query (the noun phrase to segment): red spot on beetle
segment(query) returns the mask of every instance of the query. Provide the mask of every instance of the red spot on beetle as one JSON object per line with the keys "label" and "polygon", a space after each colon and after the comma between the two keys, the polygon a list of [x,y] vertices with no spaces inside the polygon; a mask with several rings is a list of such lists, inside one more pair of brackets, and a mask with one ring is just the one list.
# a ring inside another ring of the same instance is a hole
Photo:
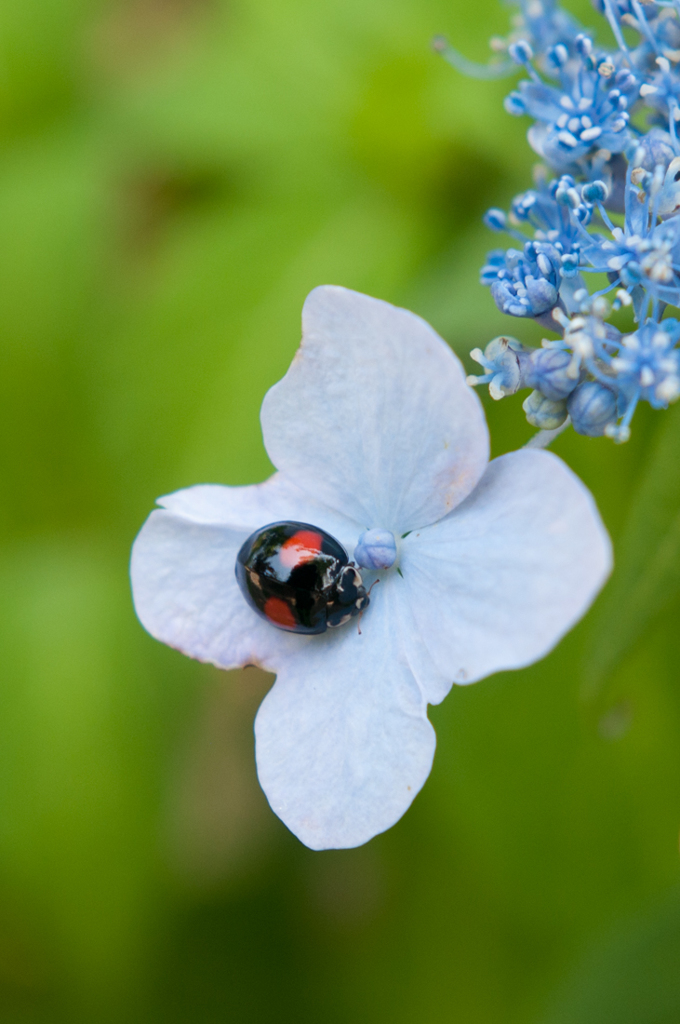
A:
{"label": "red spot on beetle", "polygon": [[299,530],[282,544],[279,553],[279,558],[283,566],[292,570],[301,565],[314,560],[320,552],[323,543],[321,534],[310,530]]}
{"label": "red spot on beetle", "polygon": [[289,627],[296,627],[297,621],[292,611],[288,605],[283,599],[276,597],[271,597],[266,600],[263,609],[264,613],[267,618],[274,623],[280,626]]}

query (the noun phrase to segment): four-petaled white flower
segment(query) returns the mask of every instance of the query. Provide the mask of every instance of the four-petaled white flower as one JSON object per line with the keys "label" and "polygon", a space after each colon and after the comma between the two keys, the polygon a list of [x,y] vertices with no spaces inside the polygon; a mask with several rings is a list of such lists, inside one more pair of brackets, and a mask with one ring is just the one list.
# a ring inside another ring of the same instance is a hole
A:
{"label": "four-petaled white flower", "polygon": [[[312,849],[355,847],[393,825],[404,813],[430,773],[436,743],[426,704],[441,702],[454,683],[471,683],[496,671],[524,666],[545,655],[586,610],[610,571],[610,543],[589,491],[560,459],[546,451],[522,449],[488,462],[488,433],[480,401],[468,386],[459,360],[428,324],[410,312],[337,286],[315,288],[303,307],[303,341],[285,377],[265,395],[261,416],[265,446],[278,472],[262,484],[242,487],[198,485],[162,498],[140,532],[133,549],[132,578],[135,606],[143,625],[155,637],[193,657],[226,669],[255,663],[278,675],[255,721],[257,774],[272,808],[294,834]],[[358,632],[356,621],[313,637],[286,632],[265,621],[247,604],[235,578],[235,557],[247,537],[260,527],[284,519],[312,524],[337,537],[351,557],[367,528],[395,538],[398,556],[390,569],[362,572],[366,585],[379,578]]]}

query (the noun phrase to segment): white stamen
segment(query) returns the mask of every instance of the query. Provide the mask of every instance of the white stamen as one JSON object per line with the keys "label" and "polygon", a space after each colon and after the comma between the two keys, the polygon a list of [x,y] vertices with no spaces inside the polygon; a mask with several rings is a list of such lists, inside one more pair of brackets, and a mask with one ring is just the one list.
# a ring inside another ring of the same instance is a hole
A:
{"label": "white stamen", "polygon": [[537,257],[537,264],[543,275],[547,277],[553,270],[552,265],[547,257],[544,253],[539,253]]}
{"label": "white stamen", "polygon": [[558,140],[568,147],[573,148],[578,147],[578,140],[574,136],[574,135],[566,131],[560,131],[558,134]]}
{"label": "white stamen", "polygon": [[588,142],[593,141],[598,138],[602,133],[602,129],[598,126],[594,126],[585,130],[581,132],[581,140]]}

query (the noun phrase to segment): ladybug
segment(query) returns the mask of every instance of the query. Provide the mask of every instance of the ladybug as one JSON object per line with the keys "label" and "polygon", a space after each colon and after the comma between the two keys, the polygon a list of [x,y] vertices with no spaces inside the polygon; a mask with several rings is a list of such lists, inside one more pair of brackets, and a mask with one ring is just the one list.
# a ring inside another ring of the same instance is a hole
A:
{"label": "ladybug", "polygon": [[277,627],[292,632],[304,634],[321,634],[329,628],[342,625],[368,607],[369,599],[358,571],[349,561],[348,556],[341,544],[322,529],[305,523],[285,521],[271,524],[258,529],[244,543],[237,556],[235,570],[238,583],[247,601],[258,614]]}

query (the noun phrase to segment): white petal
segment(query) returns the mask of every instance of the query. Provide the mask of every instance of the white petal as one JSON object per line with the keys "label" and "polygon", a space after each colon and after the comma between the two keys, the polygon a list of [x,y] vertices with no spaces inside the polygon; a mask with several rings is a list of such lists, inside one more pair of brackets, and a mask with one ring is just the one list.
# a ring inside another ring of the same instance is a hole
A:
{"label": "white petal", "polygon": [[261,412],[265,444],[273,463],[304,489],[366,527],[386,528],[397,534],[432,523],[447,514],[469,494],[484,471],[488,456],[488,434],[482,408],[474,391],[466,385],[464,372],[458,358],[426,322],[408,311],[340,287],[326,286],[315,289],[307,298],[303,312],[303,342],[286,376],[266,394]]}
{"label": "white petal", "polygon": [[561,460],[549,452],[521,449],[493,461],[473,494],[447,518],[406,538],[402,543],[403,601],[411,605],[419,636],[431,657],[431,677],[421,647],[409,653],[429,702],[437,703],[445,696],[453,682],[470,683],[496,671],[522,667],[544,656],[587,610],[611,570],[611,544],[590,492]]}
{"label": "white petal", "polygon": [[436,742],[434,732],[426,716],[426,704],[399,647],[399,628],[393,603],[394,587],[386,587],[367,611],[359,635],[353,623],[317,638],[305,649],[303,657],[287,659],[256,717],[256,754],[259,780],[274,811],[300,840],[313,849],[357,847],[391,826],[403,815],[429,774]]}
{"label": "white petal", "polygon": [[445,664],[441,667],[435,663],[422,635],[418,621],[420,616],[416,617],[412,593],[414,589],[405,586],[402,577],[396,575],[389,580],[389,584],[396,591],[395,598],[399,614],[400,628],[400,635],[407,659],[425,701],[432,704],[437,704],[448,694],[452,686],[451,664]]}
{"label": "white petal", "polygon": [[273,522],[288,520],[305,522],[320,527],[333,536],[346,548],[350,557],[362,529],[360,525],[310,496],[281,473],[276,473],[261,484],[237,487],[212,484],[196,485],[159,498],[158,504],[178,516],[205,524],[224,525],[236,530],[246,531],[246,536],[261,527]]}
{"label": "white petal", "polygon": [[152,512],[133,545],[131,572],[135,608],[143,625],[153,636],[195,658],[227,669],[253,663],[275,671],[282,657],[307,645],[310,638],[287,633],[263,621],[247,604],[235,579],[235,559],[242,544],[255,529],[278,520],[299,520],[326,529],[352,552],[361,528],[309,498],[278,473],[263,484],[247,487],[195,486],[160,499],[166,509]]}
{"label": "white petal", "polygon": [[155,510],[148,518],[134,544],[131,565],[131,576],[135,608],[142,624],[152,636],[192,657],[226,669],[252,664],[274,671],[279,659],[287,652],[301,648],[310,638],[285,632],[268,624],[247,605],[235,578],[235,556],[249,533],[180,518],[164,510]]}

